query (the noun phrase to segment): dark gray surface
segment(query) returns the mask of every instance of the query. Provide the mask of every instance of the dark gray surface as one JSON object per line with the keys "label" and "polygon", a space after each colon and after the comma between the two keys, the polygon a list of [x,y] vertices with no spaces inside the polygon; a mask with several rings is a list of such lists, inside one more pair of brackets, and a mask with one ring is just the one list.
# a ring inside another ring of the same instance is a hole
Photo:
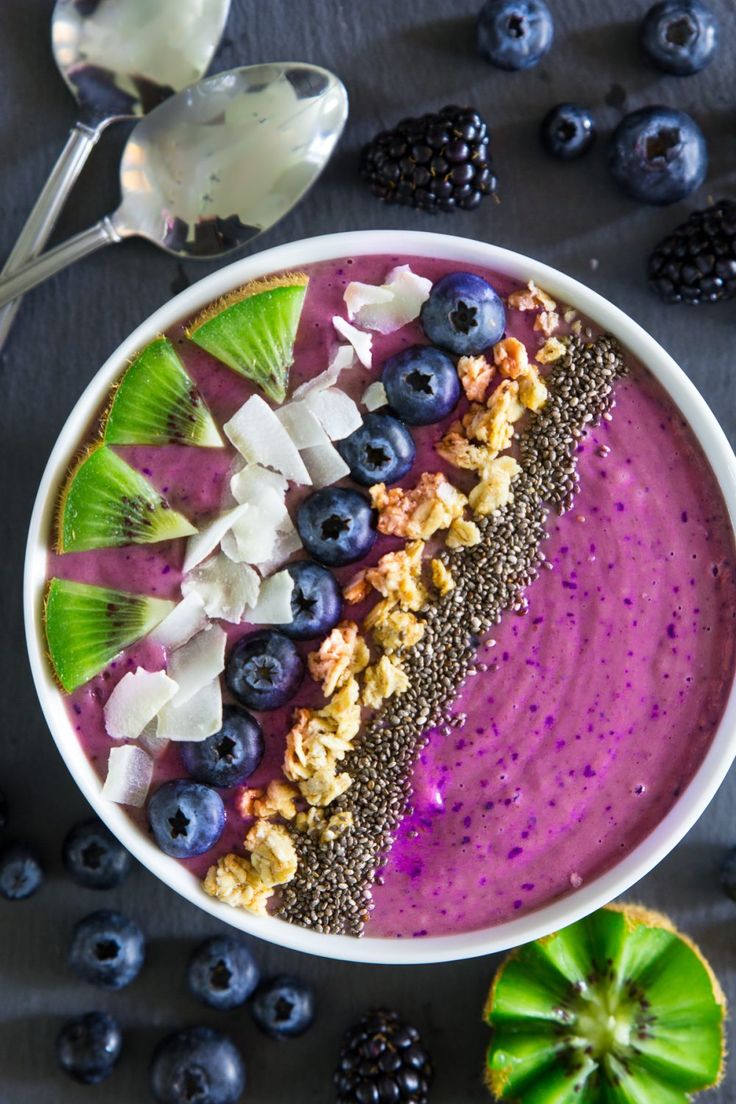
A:
{"label": "dark gray surface", "polygon": [[[93,257],[28,296],[1,367],[2,512],[2,735],[0,739],[0,781],[12,803],[13,831],[39,841],[50,873],[43,891],[24,905],[0,904],[0,1101],[4,1104],[69,1103],[83,1096],[107,1104],[147,1100],[147,1058],[156,1039],[175,1026],[198,1021],[227,1026],[249,1061],[251,1103],[330,1101],[329,1079],[341,1031],[348,1021],[375,1001],[395,1004],[423,1028],[438,1065],[433,1104],[486,1100],[479,1078],[487,1035],[479,1014],[495,960],[417,968],[369,968],[304,957],[260,943],[255,948],[265,971],[295,971],[314,983],[318,991],[319,1023],[303,1040],[281,1046],[258,1037],[246,1013],[208,1015],[185,995],[184,961],[197,939],[219,927],[138,868],[124,889],[105,896],[74,888],[60,872],[59,847],[64,831],[86,808],[54,748],[38,708],[25,658],[20,593],[25,533],[38,480],[57,433],[83,386],[124,336],[175,291],[209,271],[209,265],[181,265],[139,242]],[[689,202],[665,210],[638,206],[618,194],[607,177],[602,143],[584,163],[560,166],[543,158],[536,140],[537,122],[550,105],[564,98],[590,103],[605,130],[619,118],[615,104],[625,91],[630,108],[661,101],[692,110],[705,129],[711,152],[711,171],[695,202],[730,192],[735,174],[733,60],[736,39],[733,0],[710,0],[724,24],[717,62],[702,75],[682,80],[660,76],[637,58],[634,21],[647,1],[556,0],[557,42],[540,68],[521,75],[492,71],[472,51],[473,0],[260,0],[235,0],[226,40],[214,68],[277,59],[313,61],[332,67],[344,78],[351,96],[352,116],[334,165],[301,207],[257,243],[263,247],[312,234],[374,226],[441,230],[499,243],[548,261],[596,288],[626,310],[664,344],[699,386],[734,440],[736,433],[734,366],[734,306],[664,309],[646,293],[641,274],[650,244],[689,210]],[[437,217],[382,207],[355,176],[355,156],[363,139],[402,116],[452,102],[472,102],[486,114],[492,128],[502,201],[471,214]],[[47,42],[51,0],[3,0],[0,16],[0,71],[4,80],[0,120],[0,256],[6,256],[73,119],[73,105],[55,72]],[[733,773],[700,823],[670,857],[630,895],[671,913],[701,944],[736,1001],[736,956],[733,929],[736,907],[720,894],[716,873],[725,847],[736,841],[733,825],[736,778]],[[70,978],[64,964],[64,946],[74,919],[103,903],[121,907],[141,921],[150,939],[147,967],[133,987],[119,995],[101,995]],[[81,1091],[55,1071],[52,1042],[62,1018],[94,1007],[115,1011],[126,1027],[126,1052],[116,1075],[100,1089]],[[118,126],[94,153],[58,231],[63,237],[97,218],[116,203],[116,157],[126,129]],[[734,1100],[736,1071],[710,1100]]]}

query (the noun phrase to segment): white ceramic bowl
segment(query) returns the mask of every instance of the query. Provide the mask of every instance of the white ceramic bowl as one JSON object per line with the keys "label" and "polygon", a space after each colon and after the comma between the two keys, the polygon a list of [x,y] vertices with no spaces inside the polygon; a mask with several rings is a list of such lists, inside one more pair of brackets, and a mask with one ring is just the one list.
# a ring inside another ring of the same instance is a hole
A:
{"label": "white ceramic bowl", "polygon": [[102,799],[100,781],[77,740],[46,660],[41,615],[48,543],[59,486],[89,424],[91,414],[101,406],[110,387],[132,355],[155,336],[219,296],[255,277],[338,257],[366,254],[418,255],[486,266],[524,282],[533,279],[561,301],[570,303],[611,334],[656,376],[690,423],[721,486],[732,523],[736,526],[736,459],[725,436],[706,403],[671,357],[638,325],[601,296],[558,271],[519,254],[484,243],[431,233],[396,231],[364,231],[325,236],[280,246],[231,264],[183,291],[137,328],[98,371],[72,411],[54,447],[40,485],[30,525],[25,568],[24,593],[27,642],[37,692],[51,733],[74,779],[99,816],[143,865],[185,898],[234,927],[286,947],[338,959],[387,964],[425,963],[462,959],[500,951],[544,935],[583,917],[628,889],[668,854],[705,810],[736,756],[736,693],[733,687],[721,722],[703,762],[674,807],[646,839],[606,873],[550,905],[496,927],[452,935],[409,940],[321,935],[270,917],[260,918],[217,902],[202,890],[197,879],[174,859],[165,855],[128,817],[124,809]]}

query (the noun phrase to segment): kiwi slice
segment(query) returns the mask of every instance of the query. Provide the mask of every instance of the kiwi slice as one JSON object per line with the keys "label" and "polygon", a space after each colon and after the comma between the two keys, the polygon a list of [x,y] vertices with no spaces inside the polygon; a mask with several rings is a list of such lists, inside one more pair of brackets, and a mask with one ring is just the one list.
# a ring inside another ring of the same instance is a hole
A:
{"label": "kiwi slice", "polygon": [[166,501],[145,478],[108,447],[98,444],[85,454],[70,475],[61,494],[59,515],[57,548],[60,553],[131,544],[153,543],[190,535],[197,531],[185,517],[172,509]]}
{"label": "kiwi slice", "polygon": [[309,278],[303,273],[292,273],[251,282],[205,309],[186,330],[187,337],[235,371],[254,382],[276,403],[284,402],[287,391],[289,370],[293,361],[293,349]]}
{"label": "kiwi slice", "polygon": [[185,370],[171,342],[166,337],[160,337],[144,348],[128,367],[118,385],[103,421],[103,436],[106,443],[114,445],[137,444],[161,445],[180,444],[222,448],[223,442],[212,417],[192,380]]}
{"label": "kiwi slice", "polygon": [[550,936],[518,948],[505,960],[494,981],[484,1014],[494,1033],[487,1060],[487,1084],[496,1099],[536,1104],[682,1104],[693,1094],[719,1082],[723,1069],[725,999],[715,976],[697,947],[674,928],[667,918],[637,906],[608,907]]}
{"label": "kiwi slice", "polygon": [[44,611],[44,624],[49,654],[58,682],[69,693],[96,675],[124,648],[152,631],[174,609],[174,602],[57,578],[53,578],[49,583]]}

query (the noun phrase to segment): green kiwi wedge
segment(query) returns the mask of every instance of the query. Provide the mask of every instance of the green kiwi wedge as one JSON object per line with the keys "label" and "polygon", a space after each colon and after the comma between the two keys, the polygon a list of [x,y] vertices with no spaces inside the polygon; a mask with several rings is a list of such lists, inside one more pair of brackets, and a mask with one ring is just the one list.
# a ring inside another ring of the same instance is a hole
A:
{"label": "green kiwi wedge", "polygon": [[685,1104],[695,1093],[717,1084],[723,1073],[725,997],[709,965],[695,945],[675,929],[667,918],[638,906],[608,907],[550,936],[522,946],[509,955],[496,975],[484,1014],[494,1033],[487,1057],[486,1082],[496,1100],[535,1104]]}
{"label": "green kiwi wedge", "polygon": [[303,273],[290,273],[253,282],[231,293],[202,312],[186,330],[187,337],[222,362],[260,387],[266,395],[276,403],[283,402],[287,393],[289,370],[293,361],[293,350],[309,278]]}
{"label": "green kiwi wedge", "polygon": [[194,534],[196,530],[185,517],[172,509],[167,502],[142,475],[130,466],[110,448],[98,443],[85,454],[68,478],[61,495],[58,522],[57,551],[61,553],[132,544],[152,543]]}
{"label": "green kiwi wedge", "polygon": [[114,393],[111,404],[103,420],[102,432],[105,443],[113,445],[137,444],[152,445],[180,444],[207,447],[223,447],[223,441],[208,409],[170,341],[161,336],[144,348],[127,368]]}
{"label": "green kiwi wedge", "polygon": [[49,655],[58,681],[65,691],[71,692],[97,674],[124,648],[151,632],[174,608],[174,602],[87,584],[54,578],[49,583],[44,610],[44,625]]}

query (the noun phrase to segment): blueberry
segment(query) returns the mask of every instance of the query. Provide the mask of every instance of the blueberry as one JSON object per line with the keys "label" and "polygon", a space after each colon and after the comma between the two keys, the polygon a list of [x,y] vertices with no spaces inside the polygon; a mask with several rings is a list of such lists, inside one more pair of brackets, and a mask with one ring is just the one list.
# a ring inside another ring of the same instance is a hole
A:
{"label": "blueberry", "polygon": [[227,662],[225,676],[228,687],[234,696],[246,707],[261,711],[276,709],[290,700],[299,688],[304,675],[304,663],[294,643],[282,632],[272,629],[264,629],[244,635],[235,646]]}
{"label": "blueberry", "polygon": [[131,983],[138,974],[143,964],[145,951],[145,943],[142,931],[136,923],[118,912],[110,910],[98,910],[86,916],[75,925],[68,953],[69,966],[78,977],[92,984],[111,990],[121,989]]}
{"label": "blueberry", "polygon": [[150,1074],[152,1092],[159,1104],[236,1104],[245,1089],[245,1065],[239,1052],[229,1037],[209,1027],[198,1026],[185,1029],[168,1036],[157,1046],[152,1059]]}
{"label": "blueberry", "polygon": [[441,350],[428,345],[415,345],[401,351],[388,359],[383,366],[382,379],[391,408],[405,421],[413,425],[426,425],[438,421],[453,410],[457,403],[461,392],[458,375],[453,362],[447,354]]}
{"label": "blueberry", "polygon": [[640,27],[640,41],[643,51],[656,66],[666,72],[681,76],[689,75],[699,72],[711,61],[717,47],[718,27],[712,12],[701,0],[662,0],[649,9]]}
{"label": "blueberry", "polygon": [[721,867],[721,884],[727,895],[736,901],[736,847],[727,853]]}
{"label": "blueberry", "polygon": [[291,597],[292,622],[281,627],[282,631],[294,639],[304,640],[326,635],[339,621],[342,613],[343,603],[341,589],[333,574],[325,567],[309,560],[299,560],[288,564],[286,568],[293,580],[294,586]]}
{"label": "blueberry", "polygon": [[416,451],[411,433],[399,420],[387,414],[369,413],[365,417],[362,425],[346,438],[337,443],[336,447],[350,468],[350,474],[356,482],[369,486],[379,482],[389,484],[398,481],[411,469]]}
{"label": "blueberry", "polygon": [[268,981],[258,990],[252,1004],[252,1013],[257,1026],[265,1033],[275,1038],[288,1038],[303,1034],[312,1024],[314,1017],[314,999],[312,989],[301,981],[288,977],[278,977]]}
{"label": "blueberry", "polygon": [[12,901],[28,898],[40,888],[43,878],[43,871],[36,851],[24,843],[17,842],[5,845],[0,852],[0,896]]}
{"label": "blueberry", "polygon": [[502,338],[505,328],[505,309],[502,301],[492,286],[480,276],[465,272],[455,272],[442,277],[434,284],[421,312],[421,323],[430,342],[439,346],[458,356],[478,354]]}
{"label": "blueberry", "polygon": [[178,858],[187,858],[207,852],[220,839],[225,823],[225,809],[221,798],[215,790],[203,784],[182,779],[165,782],[148,801],[148,819],[155,841],[166,854]]}
{"label": "blueberry", "polygon": [[589,109],[572,103],[560,103],[551,109],[541,122],[540,133],[542,143],[549,154],[561,160],[572,160],[578,158],[590,150],[596,138],[594,119]]}
{"label": "blueberry", "polygon": [[487,0],[479,12],[476,31],[477,50],[489,62],[499,68],[507,70],[522,70],[534,67],[550,49],[554,35],[554,25],[550,10],[544,0]]}
{"label": "blueberry", "polygon": [[206,1005],[221,1010],[229,1010],[244,1004],[254,991],[259,981],[259,971],[253,956],[245,942],[233,937],[223,936],[209,939],[196,948],[190,960],[188,968],[188,984],[194,997]]}
{"label": "blueberry", "polygon": [[304,546],[313,557],[325,564],[338,567],[364,558],[376,539],[376,525],[374,513],[369,501],[362,493],[349,489],[337,487],[318,490],[303,500],[297,511],[297,527]]}
{"label": "blueberry", "polygon": [[120,1055],[122,1046],[122,1034],[118,1023],[110,1014],[94,1011],[78,1017],[65,1023],[57,1035],[56,1050],[58,1063],[62,1070],[75,1080],[83,1084],[98,1084],[110,1075]]}
{"label": "blueberry", "polygon": [[230,787],[243,781],[257,770],[264,755],[264,740],[261,726],[251,714],[237,705],[224,705],[222,725],[218,732],[201,741],[183,742],[181,750],[183,762],[188,772],[196,781],[217,787]]}
{"label": "blueberry", "polygon": [[706,174],[708,160],[705,139],[697,123],[687,114],[678,110],[662,106],[653,106],[640,109],[624,117],[614,131],[609,143],[609,167],[614,178],[629,195],[643,202],[662,205],[675,202],[685,197],[701,184]]}
{"label": "blueberry", "polygon": [[62,855],[64,866],[75,882],[85,887],[97,889],[109,889],[121,884],[131,870],[131,857],[127,851],[98,818],[91,818],[73,825],[63,842]]}

